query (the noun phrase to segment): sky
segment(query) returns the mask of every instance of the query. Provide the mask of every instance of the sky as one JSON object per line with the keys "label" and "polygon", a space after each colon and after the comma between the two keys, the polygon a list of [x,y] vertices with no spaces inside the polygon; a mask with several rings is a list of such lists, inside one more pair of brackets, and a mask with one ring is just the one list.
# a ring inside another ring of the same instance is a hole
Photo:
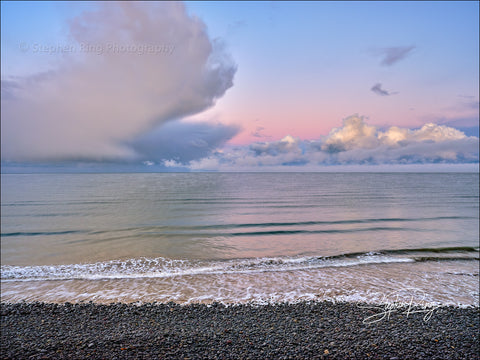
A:
{"label": "sky", "polygon": [[457,166],[479,169],[479,1],[363,2],[359,1],[285,2],[19,2],[1,1],[1,146],[2,166],[25,164],[57,167],[64,163],[84,170],[88,163],[97,170],[116,168],[156,171],[317,171],[348,166],[357,168],[384,167]]}

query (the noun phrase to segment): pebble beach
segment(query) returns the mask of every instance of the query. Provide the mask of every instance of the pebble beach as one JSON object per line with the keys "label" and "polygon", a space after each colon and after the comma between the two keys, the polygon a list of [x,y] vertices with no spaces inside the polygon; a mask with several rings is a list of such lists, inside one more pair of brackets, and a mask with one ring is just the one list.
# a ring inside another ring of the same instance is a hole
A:
{"label": "pebble beach", "polygon": [[244,304],[226,306],[220,303],[180,305],[174,303],[116,304],[103,305],[92,303],[33,303],[1,303],[1,359],[297,359],[479,359],[479,307],[462,308],[449,306],[428,308],[422,307],[377,305],[354,303],[304,302],[293,304],[258,305]]}

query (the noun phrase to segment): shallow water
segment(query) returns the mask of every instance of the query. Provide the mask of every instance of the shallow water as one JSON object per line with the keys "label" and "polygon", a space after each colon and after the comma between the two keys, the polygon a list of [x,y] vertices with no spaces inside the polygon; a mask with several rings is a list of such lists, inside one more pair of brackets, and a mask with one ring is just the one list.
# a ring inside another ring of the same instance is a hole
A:
{"label": "shallow water", "polygon": [[2,301],[83,301],[110,302],[115,301],[240,302],[266,302],[333,299],[374,302],[384,301],[392,296],[448,304],[478,304],[478,174],[445,174],[287,173],[245,174],[219,173],[165,173],[157,174],[3,174],[1,212]]}

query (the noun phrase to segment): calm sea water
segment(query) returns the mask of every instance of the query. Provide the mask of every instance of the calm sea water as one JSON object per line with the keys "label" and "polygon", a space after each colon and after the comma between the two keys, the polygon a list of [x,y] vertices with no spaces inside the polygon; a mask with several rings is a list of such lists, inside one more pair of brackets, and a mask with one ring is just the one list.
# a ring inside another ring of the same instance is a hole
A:
{"label": "calm sea water", "polygon": [[227,303],[252,302],[258,303],[306,300],[335,300],[381,302],[392,298],[446,304],[478,304],[479,175],[475,173],[456,174],[392,173],[163,173],[151,174],[2,174],[1,181],[1,261],[2,301],[100,302],[171,301],[182,303],[220,301]]}

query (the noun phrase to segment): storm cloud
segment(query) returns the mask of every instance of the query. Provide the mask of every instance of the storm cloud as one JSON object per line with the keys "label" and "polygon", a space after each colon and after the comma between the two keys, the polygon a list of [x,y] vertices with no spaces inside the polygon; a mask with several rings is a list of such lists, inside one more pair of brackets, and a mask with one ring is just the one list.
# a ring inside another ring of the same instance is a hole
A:
{"label": "storm cloud", "polygon": [[[99,160],[138,159],[145,155],[152,156],[152,140],[147,134],[169,121],[175,121],[210,108],[232,86],[236,67],[221,41],[209,39],[205,24],[198,18],[188,14],[183,4],[175,2],[124,2],[112,3],[99,3],[97,10],[84,13],[70,22],[69,29],[73,51],[63,54],[60,66],[50,72],[24,78],[2,78],[2,105],[1,140],[2,158],[9,160],[58,160],[76,158]],[[202,141],[213,141],[202,148],[209,149],[231,137],[233,130],[220,124],[217,137],[208,137]],[[142,145],[139,139],[146,139],[147,143]],[[215,133],[213,124],[208,131]]]}
{"label": "storm cloud", "polygon": [[237,126],[220,124],[201,123],[193,122],[172,121],[160,126],[156,129],[143,135],[130,143],[131,148],[134,149],[138,156],[148,162],[160,164],[185,164],[191,161],[203,158],[208,156],[218,148],[222,147],[225,143],[238,133],[239,129]]}

